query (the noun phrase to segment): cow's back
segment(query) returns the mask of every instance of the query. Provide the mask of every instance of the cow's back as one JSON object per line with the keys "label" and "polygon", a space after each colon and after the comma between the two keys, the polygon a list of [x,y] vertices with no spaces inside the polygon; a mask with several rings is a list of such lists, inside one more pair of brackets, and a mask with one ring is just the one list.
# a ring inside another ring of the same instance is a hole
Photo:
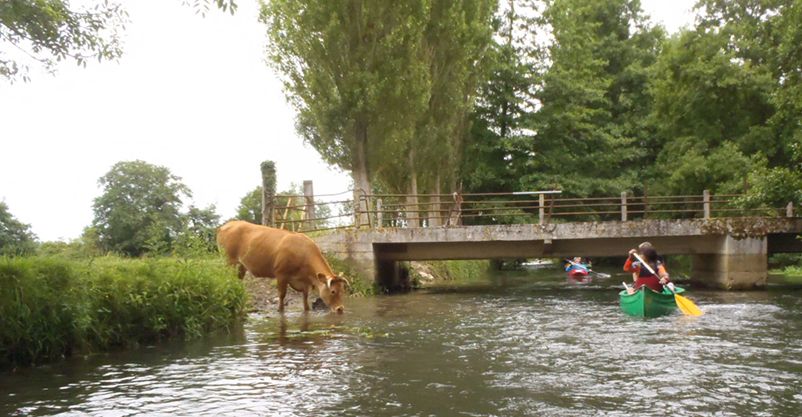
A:
{"label": "cow's back", "polygon": [[309,277],[316,277],[318,273],[322,273],[328,277],[333,275],[328,264],[317,245],[312,239],[305,235],[298,233],[294,233],[281,239],[276,251],[275,266],[277,270],[282,271],[289,275]]}
{"label": "cow's back", "polygon": [[255,277],[275,278],[274,266],[278,249],[282,239],[293,234],[292,232],[254,224],[243,221],[230,221],[218,229],[217,238],[218,245],[224,250],[232,263],[238,262],[245,266]]}

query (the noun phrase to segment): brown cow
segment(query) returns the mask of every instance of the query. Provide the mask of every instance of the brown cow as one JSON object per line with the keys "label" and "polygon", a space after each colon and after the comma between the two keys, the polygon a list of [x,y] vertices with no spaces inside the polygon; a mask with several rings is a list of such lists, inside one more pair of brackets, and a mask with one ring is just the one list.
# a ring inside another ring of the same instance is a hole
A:
{"label": "brown cow", "polygon": [[340,313],[344,312],[342,300],[347,280],[333,273],[317,245],[306,235],[254,224],[243,221],[230,221],[219,228],[217,232],[217,243],[226,253],[229,263],[233,266],[240,266],[238,275],[241,280],[247,271],[259,278],[276,278],[279,295],[279,312],[283,312],[285,297],[288,285],[297,291],[302,293],[304,310],[309,310],[308,293],[311,287],[316,287],[326,305],[333,311]]}

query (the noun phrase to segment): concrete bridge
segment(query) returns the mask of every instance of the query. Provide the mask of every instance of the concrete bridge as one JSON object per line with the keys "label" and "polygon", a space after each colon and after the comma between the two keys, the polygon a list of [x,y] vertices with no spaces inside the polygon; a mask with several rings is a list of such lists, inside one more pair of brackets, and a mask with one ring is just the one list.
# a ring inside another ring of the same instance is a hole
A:
{"label": "concrete bridge", "polygon": [[796,238],[802,231],[802,220],[794,217],[741,217],[675,220],[649,220],[560,223],[412,228],[351,228],[314,238],[323,251],[341,257],[369,276],[375,276],[379,285],[391,286],[398,277],[397,261],[430,260],[502,259],[547,257],[562,258],[575,256],[596,257],[625,256],[628,251],[644,241],[651,241],[662,255],[692,255],[692,281],[708,286],[731,290],[755,289],[766,285],[768,254],[802,251],[802,241]]}

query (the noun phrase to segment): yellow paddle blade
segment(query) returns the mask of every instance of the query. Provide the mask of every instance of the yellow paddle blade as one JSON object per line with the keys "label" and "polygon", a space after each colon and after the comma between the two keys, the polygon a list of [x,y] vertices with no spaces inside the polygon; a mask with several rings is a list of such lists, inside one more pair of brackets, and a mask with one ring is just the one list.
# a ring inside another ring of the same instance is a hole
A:
{"label": "yellow paddle blade", "polygon": [[675,300],[680,310],[686,315],[699,316],[704,314],[692,301],[682,296],[675,294]]}

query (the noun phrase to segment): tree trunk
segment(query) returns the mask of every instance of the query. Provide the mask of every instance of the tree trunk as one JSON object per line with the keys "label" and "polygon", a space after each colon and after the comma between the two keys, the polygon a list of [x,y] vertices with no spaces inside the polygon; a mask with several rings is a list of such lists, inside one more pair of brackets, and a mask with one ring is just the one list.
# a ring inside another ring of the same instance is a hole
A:
{"label": "tree trunk", "polygon": [[409,159],[410,179],[408,193],[409,194],[406,199],[408,205],[406,209],[407,213],[407,222],[409,228],[415,228],[420,227],[420,223],[419,219],[420,215],[417,196],[418,192],[417,183],[417,171],[415,167],[415,156],[414,145],[411,145],[409,152]]}
{"label": "tree trunk", "polygon": [[368,150],[367,125],[363,122],[357,122],[355,134],[356,144],[355,160],[353,162],[352,173],[354,181],[354,197],[356,214],[356,227],[369,225],[368,208],[367,201],[364,196],[371,193],[371,189],[368,158]]}

